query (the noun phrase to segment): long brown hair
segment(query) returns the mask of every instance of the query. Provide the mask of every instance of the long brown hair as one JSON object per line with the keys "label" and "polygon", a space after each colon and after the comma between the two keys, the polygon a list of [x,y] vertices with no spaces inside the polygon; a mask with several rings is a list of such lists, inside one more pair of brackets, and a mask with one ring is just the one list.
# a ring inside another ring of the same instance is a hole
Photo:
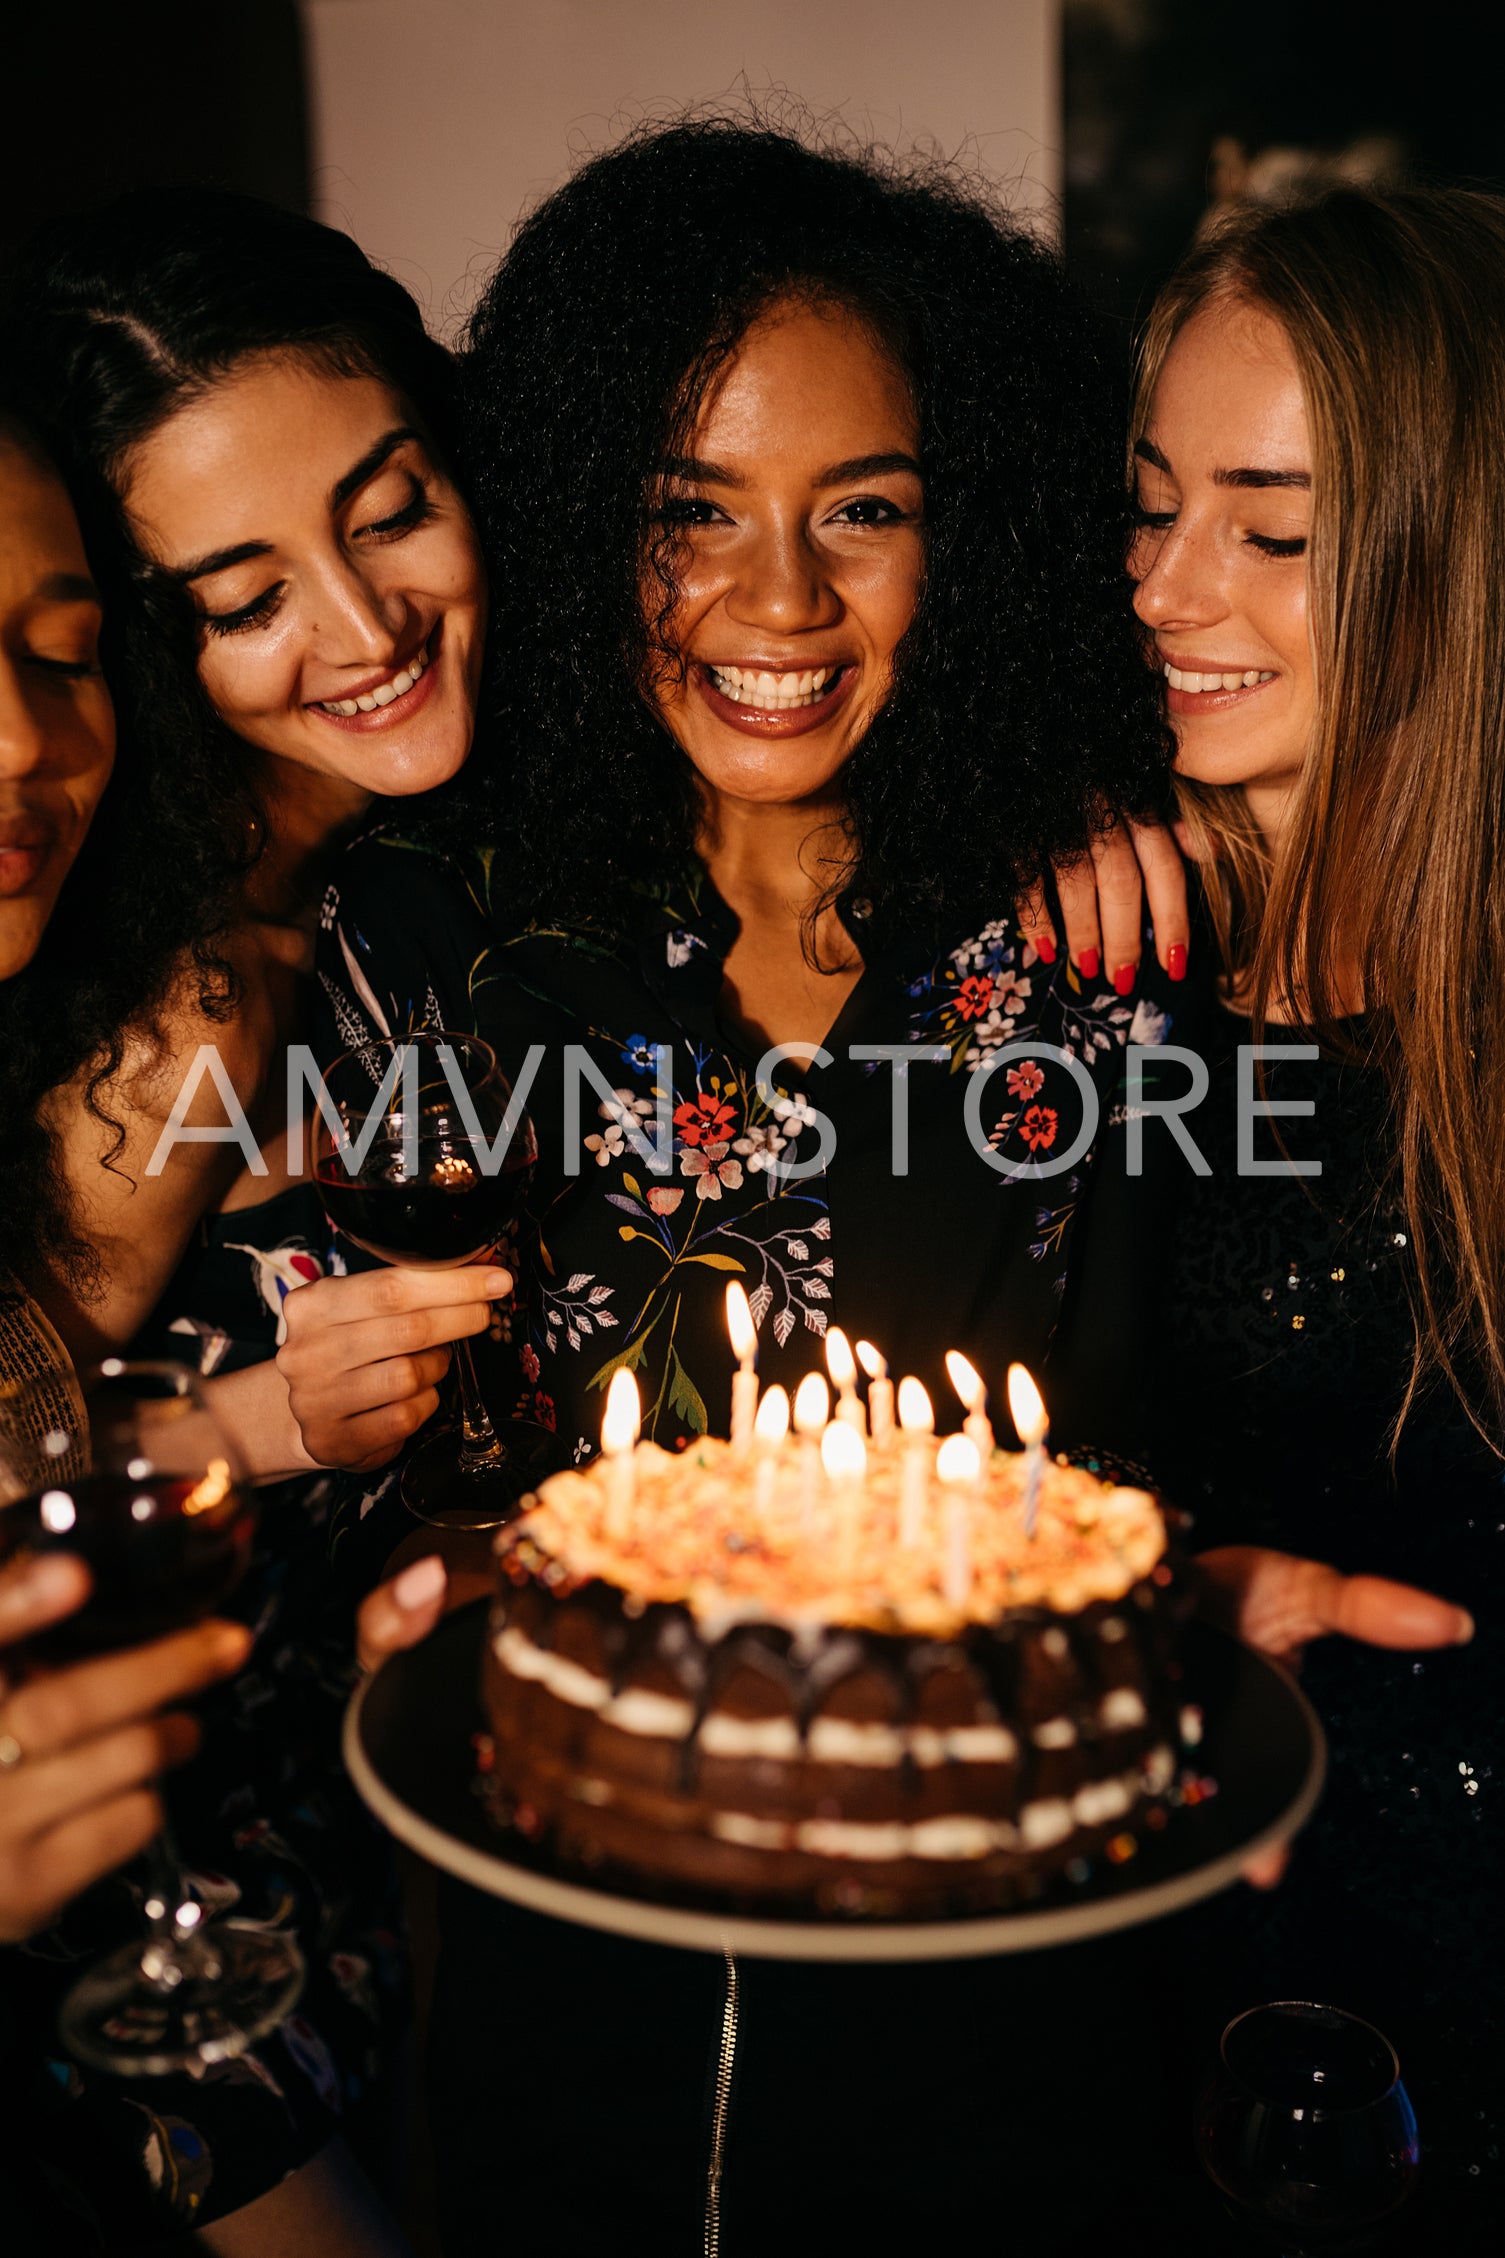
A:
{"label": "long brown hair", "polygon": [[1398,1182],[1415,1259],[1416,1351],[1396,1434],[1420,1388],[1445,1379],[1496,1450],[1505,1416],[1505,459],[1505,200],[1463,190],[1340,191],[1300,206],[1236,215],[1193,250],[1156,300],[1142,341],[1133,436],[1142,434],[1160,368],[1181,325],[1209,301],[1246,301],[1282,323],[1299,369],[1313,443],[1313,520],[1307,569],[1318,717],[1285,829],[1273,854],[1253,822],[1242,789],[1176,779],[1182,814],[1207,879],[1228,971],[1248,993],[1257,1026],[1275,999],[1294,1000],[1327,1048],[1352,1052],[1354,1031],[1342,1021],[1357,995],[1366,1013],[1364,1049],[1392,1083]]}

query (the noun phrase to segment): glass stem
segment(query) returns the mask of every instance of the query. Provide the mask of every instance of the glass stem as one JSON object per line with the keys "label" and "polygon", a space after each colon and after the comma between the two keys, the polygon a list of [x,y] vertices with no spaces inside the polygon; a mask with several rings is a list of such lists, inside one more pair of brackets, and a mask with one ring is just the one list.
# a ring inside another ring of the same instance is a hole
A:
{"label": "glass stem", "polygon": [[459,1461],[462,1472],[488,1470],[502,1463],[508,1454],[494,1430],[479,1389],[469,1340],[461,1339],[455,1343],[455,1365],[459,1389],[463,1438]]}
{"label": "glass stem", "polygon": [[141,1960],[142,1976],[156,1989],[165,1993],[175,1990],[188,1974],[214,1977],[218,1969],[205,1964],[206,1941],[200,1934],[202,1908],[189,1894],[182,1877],[181,1861],[170,1823],[166,1821],[143,1855],[148,1882],[144,1909],[150,1933]]}

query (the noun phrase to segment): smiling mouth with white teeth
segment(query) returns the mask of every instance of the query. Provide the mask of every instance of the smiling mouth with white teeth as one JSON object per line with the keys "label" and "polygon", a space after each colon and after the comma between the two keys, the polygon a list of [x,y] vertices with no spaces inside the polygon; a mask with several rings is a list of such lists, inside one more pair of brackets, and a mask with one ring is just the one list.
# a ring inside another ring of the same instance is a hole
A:
{"label": "smiling mouth with white teeth", "polygon": [[430,664],[426,647],[401,671],[369,693],[350,700],[318,701],[320,709],[340,718],[349,718],[360,712],[370,712],[391,704],[412,690]]}
{"label": "smiling mouth with white teeth", "polygon": [[1240,672],[1203,673],[1178,669],[1166,663],[1161,668],[1169,688],[1194,694],[1230,691],[1257,686],[1274,678],[1273,670],[1250,669]]}
{"label": "smiling mouth with white teeth", "polygon": [[846,670],[840,665],[780,673],[706,664],[704,670],[712,686],[729,701],[760,712],[781,713],[812,707],[831,694]]}

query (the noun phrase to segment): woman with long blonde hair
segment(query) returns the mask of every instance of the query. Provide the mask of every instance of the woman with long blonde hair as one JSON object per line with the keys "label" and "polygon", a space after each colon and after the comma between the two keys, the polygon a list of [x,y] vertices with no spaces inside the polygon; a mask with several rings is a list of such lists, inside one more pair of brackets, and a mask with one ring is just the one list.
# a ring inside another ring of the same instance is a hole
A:
{"label": "woman with long blonde hair", "polygon": [[1430,2205],[1452,2251],[1500,2220],[1499,2080],[1498,1801],[1491,1778],[1505,1713],[1500,1641],[1505,1473],[1505,748],[1505,202],[1467,191],[1338,192],[1310,204],[1235,218],[1194,250],[1157,300],[1144,339],[1134,430],[1136,606],[1165,679],[1185,845],[1201,876],[1222,961],[1223,1007],[1206,1096],[1187,1120],[1208,1172],[1191,1179],[1166,1317],[1158,1473],[1199,1515],[1202,1542],[1294,1555],[1263,1587],[1299,1647],[1310,1559],[1378,1571],[1468,1602],[1479,1636],[1426,1662],[1338,1640],[1314,1652],[1309,1677],[1333,1738],[1332,1784],[1324,1814],[1259,1926],[1257,1968],[1208,1988],[1207,2019],[1266,1997],[1326,1998],[1372,2017],[1397,2044],[1429,2152]]}

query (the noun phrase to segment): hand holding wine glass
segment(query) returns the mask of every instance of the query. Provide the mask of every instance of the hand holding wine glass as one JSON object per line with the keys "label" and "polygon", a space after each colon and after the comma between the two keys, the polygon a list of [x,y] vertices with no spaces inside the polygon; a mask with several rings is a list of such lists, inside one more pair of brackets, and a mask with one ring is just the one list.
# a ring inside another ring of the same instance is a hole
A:
{"label": "hand holding wine glass", "polygon": [[[365,1044],[334,1063],[323,1079],[314,1138],[315,1174],[329,1220],[351,1241],[384,1262],[444,1272],[476,1265],[488,1256],[520,1209],[538,1152],[532,1123],[517,1103],[489,1045],[477,1038],[438,1030]],[[451,1336],[460,1410],[458,1432],[439,1432],[417,1447],[404,1469],[403,1498],[418,1518],[442,1525],[494,1527],[513,1512],[551,1438],[525,1422],[495,1423],[480,1390],[467,1338]],[[429,1339],[414,1337],[419,1355],[431,1354]]]}
{"label": "hand holding wine glass", "polygon": [[0,1570],[0,1918],[0,1943],[19,1941],[51,1921],[81,1891],[143,1850],[162,1825],[159,1776],[192,1754],[200,1738],[195,1720],[175,1706],[240,1668],[250,1648],[250,1635],[242,1626],[216,1619],[104,1659],[37,1673],[12,1686],[4,1674],[27,1642],[78,1611],[88,1599],[92,1580],[82,1560],[61,1553],[10,1562]]}
{"label": "hand holding wine glass", "polygon": [[[241,1627],[213,1621],[249,1561],[254,1513],[233,1456],[192,1375],[180,1366],[113,1359],[89,1376],[85,1398],[42,1382],[8,1389],[0,1409],[0,1560],[26,1632],[24,1649],[12,1648],[0,1717],[0,1812],[18,1918],[45,1914],[98,1872],[102,1847],[130,1856],[146,1818],[161,1819],[142,1783],[192,1753],[198,1734],[192,1719],[154,1716],[164,1704],[238,1666],[251,1644]],[[123,2075],[152,2074],[234,2056],[285,2017],[302,1986],[302,1957],[291,1937],[203,1920],[164,1829],[148,1853],[147,1935],[90,1967],[63,2003],[63,2042],[81,2059]],[[88,1814],[91,1800],[127,1799],[101,1837],[97,1824],[51,1845],[63,1887],[49,1891],[46,1836]]]}

